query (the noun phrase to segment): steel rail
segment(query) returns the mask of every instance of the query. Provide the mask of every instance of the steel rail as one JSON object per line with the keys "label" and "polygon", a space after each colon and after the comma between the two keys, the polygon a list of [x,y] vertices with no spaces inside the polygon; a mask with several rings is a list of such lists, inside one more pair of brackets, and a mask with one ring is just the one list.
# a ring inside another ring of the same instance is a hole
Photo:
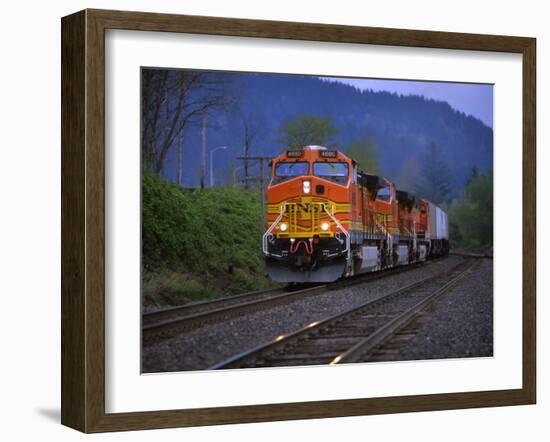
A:
{"label": "steel rail", "polygon": [[350,362],[366,361],[376,348],[408,324],[421,312],[429,305],[436,301],[441,296],[446,293],[460,281],[470,274],[474,265],[473,263],[464,270],[430,295],[396,317],[356,344],[351,348],[334,359],[330,364],[336,364]]}
{"label": "steel rail", "polygon": [[463,257],[470,258],[475,258],[482,259],[484,258],[489,259],[493,259],[493,255],[492,254],[482,253],[471,253],[463,252],[453,251],[448,253],[450,255]]}
{"label": "steel rail", "polygon": [[211,300],[198,301],[182,305],[165,308],[155,311],[144,313],[142,316],[142,325],[148,325],[166,320],[175,316],[186,316],[199,313],[202,311],[213,310],[218,305],[238,303],[249,298],[256,298],[264,295],[277,294],[283,293],[289,289],[286,287],[277,287],[273,288],[248,292],[231,296],[227,296]]}
{"label": "steel rail", "polygon": [[[312,335],[317,335],[324,330],[328,330],[331,327],[364,311],[369,310],[385,304],[405,293],[410,292],[416,289],[433,282],[442,277],[442,275],[436,275],[402,287],[390,293],[333,316],[326,318],[322,320],[313,322],[289,334],[281,335],[274,339],[268,342],[242,352],[206,368],[211,370],[254,366],[255,361],[276,350],[291,345]],[[472,262],[468,262],[466,270],[461,270],[459,275],[448,282],[444,286],[447,290],[459,280],[459,277],[464,277],[466,272],[471,268]],[[326,363],[339,363],[347,352],[343,352]],[[445,273],[445,275],[451,275],[466,263],[462,262]],[[443,293],[442,286],[437,292]],[[350,349],[356,347],[354,343]],[[419,305],[415,304],[415,308]]]}
{"label": "steel rail", "polygon": [[[436,262],[436,259],[388,269],[382,271],[360,274],[356,276],[340,280],[333,283],[319,285],[299,290],[281,293],[274,292],[273,296],[265,297],[255,300],[247,301],[246,297],[251,297],[251,293],[239,295],[245,301],[224,306],[224,301],[231,301],[239,297],[222,298],[218,300],[205,302],[201,305],[214,308],[205,311],[194,313],[149,323],[142,322],[142,342],[149,344],[151,340],[168,338],[177,332],[183,332],[192,330],[207,324],[215,323],[228,318],[269,308],[291,302],[331,290],[335,290],[346,287],[389,277],[399,273],[407,272]],[[193,307],[192,303],[189,308]]]}
{"label": "steel rail", "polygon": [[[187,305],[190,310],[195,305],[205,306],[205,311],[186,314],[185,306],[181,307],[180,311],[183,315],[176,314],[166,319],[162,319],[155,322],[146,320],[142,322],[142,342],[149,344],[151,340],[168,338],[177,332],[185,332],[229,318],[258,311],[291,302],[331,290],[336,290],[347,287],[389,277],[399,273],[405,273],[434,263],[442,258],[419,262],[404,266],[395,267],[375,272],[367,272],[348,278],[342,279],[332,283],[318,285],[299,290],[277,293],[275,288],[273,296],[263,297],[259,299],[249,301],[245,299],[267,294],[264,292],[252,292],[230,297],[221,298],[217,300]],[[166,310],[176,313],[179,306]],[[233,303],[235,299],[243,299],[243,302]],[[223,305],[230,301],[230,305]]]}
{"label": "steel rail", "polygon": [[188,331],[204,325],[246,313],[249,313],[296,299],[315,294],[325,290],[327,286],[323,285],[281,294],[275,295],[271,297],[247,302],[247,301],[202,312],[142,326],[142,340],[146,340],[156,334],[160,334],[176,330],[179,332]]}

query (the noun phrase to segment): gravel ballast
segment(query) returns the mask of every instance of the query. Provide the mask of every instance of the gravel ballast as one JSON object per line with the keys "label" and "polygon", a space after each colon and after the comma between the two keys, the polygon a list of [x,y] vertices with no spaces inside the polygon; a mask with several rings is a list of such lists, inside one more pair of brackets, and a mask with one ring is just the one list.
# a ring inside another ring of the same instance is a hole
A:
{"label": "gravel ballast", "polygon": [[396,355],[382,358],[386,360],[411,360],[480,357],[493,357],[493,259],[483,259],[473,273],[445,295],[436,303],[428,323],[423,326],[412,340]]}
{"label": "gravel ballast", "polygon": [[[345,311],[384,295],[397,289],[429,277],[445,272],[465,259],[455,256],[450,256],[423,267],[411,270],[389,277],[346,288],[327,292],[280,306],[214,324],[208,324],[200,328],[142,348],[142,372],[161,372],[205,369],[215,363],[248,349],[265,343],[282,334],[287,334],[308,324]],[[491,330],[490,341],[487,333],[478,332],[479,339],[490,344],[492,349],[492,296],[491,301]],[[480,281],[472,283],[472,287],[463,291],[478,291],[483,286]],[[482,277],[491,284],[483,289],[492,292],[492,266],[491,275]],[[442,331],[439,336],[434,342],[439,342],[445,338]],[[453,302],[459,303],[461,295],[456,295]],[[431,350],[421,341],[427,352]],[[469,283],[473,276],[462,284]],[[461,288],[461,283],[452,293]],[[414,360],[420,356],[411,356]],[[476,308],[473,303],[470,308]]]}

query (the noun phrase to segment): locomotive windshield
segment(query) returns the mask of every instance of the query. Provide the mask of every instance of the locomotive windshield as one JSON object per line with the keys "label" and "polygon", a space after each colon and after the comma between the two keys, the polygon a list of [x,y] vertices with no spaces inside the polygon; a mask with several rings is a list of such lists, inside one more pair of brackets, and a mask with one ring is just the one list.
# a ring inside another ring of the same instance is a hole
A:
{"label": "locomotive windshield", "polygon": [[391,195],[391,193],[389,187],[384,187],[380,189],[379,188],[376,199],[377,198],[379,200],[386,201],[390,201]]}
{"label": "locomotive windshield", "polygon": [[313,162],[313,174],[324,179],[333,181],[340,184],[346,184],[348,179],[349,173],[349,168],[348,163],[344,162]]}
{"label": "locomotive windshield", "polygon": [[280,162],[275,165],[275,176],[273,180],[273,184],[279,183],[285,180],[290,178],[309,174],[309,162]]}

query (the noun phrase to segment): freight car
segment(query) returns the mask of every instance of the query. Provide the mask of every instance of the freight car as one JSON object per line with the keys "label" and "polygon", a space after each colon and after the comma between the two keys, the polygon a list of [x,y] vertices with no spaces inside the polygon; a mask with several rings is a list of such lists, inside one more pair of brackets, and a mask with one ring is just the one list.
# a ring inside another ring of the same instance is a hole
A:
{"label": "freight car", "polygon": [[413,263],[446,254],[449,250],[447,214],[431,202],[399,189],[387,178],[358,170],[356,162],[338,150],[332,150],[319,146],[306,146],[299,150],[288,150],[271,161],[272,177],[266,192],[267,206],[267,225],[262,240],[262,247],[270,279],[279,282],[303,283],[312,282],[331,282],[339,278]]}

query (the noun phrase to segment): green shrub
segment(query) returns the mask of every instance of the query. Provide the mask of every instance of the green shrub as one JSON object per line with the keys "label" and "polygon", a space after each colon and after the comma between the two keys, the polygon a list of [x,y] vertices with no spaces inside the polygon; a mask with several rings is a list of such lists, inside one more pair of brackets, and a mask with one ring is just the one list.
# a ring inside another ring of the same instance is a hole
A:
{"label": "green shrub", "polygon": [[487,175],[476,174],[470,181],[464,190],[460,201],[454,200],[448,209],[449,217],[449,234],[454,246],[467,250],[478,251],[483,251],[492,246],[493,240],[493,175],[491,169]]}
{"label": "green shrub", "polygon": [[[265,278],[265,267],[261,252],[261,242],[262,228],[259,195],[257,191],[249,191],[238,188],[218,188],[199,190],[189,190],[165,181],[145,169],[142,178],[142,265],[144,276],[143,292],[145,300],[158,298],[165,301],[171,297],[180,300],[187,297],[195,299],[209,296],[207,288],[216,295],[226,293],[266,287],[271,283]],[[186,275],[187,280],[174,283],[174,274]]]}

